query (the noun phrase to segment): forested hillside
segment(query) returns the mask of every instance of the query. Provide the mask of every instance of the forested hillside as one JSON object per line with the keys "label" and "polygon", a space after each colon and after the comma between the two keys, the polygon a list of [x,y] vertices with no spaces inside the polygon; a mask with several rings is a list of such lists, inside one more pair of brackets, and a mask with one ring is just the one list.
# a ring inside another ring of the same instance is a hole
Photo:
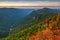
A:
{"label": "forested hillside", "polygon": [[32,13],[28,15],[23,19],[22,20],[20,24],[19,22],[18,26],[17,24],[15,28],[11,29],[8,36],[3,38],[0,38],[0,40],[60,40],[60,12],[58,12],[50,11],[53,9],[44,8],[42,9],[36,10],[32,12]]}
{"label": "forested hillside", "polygon": [[[15,28],[13,28],[13,32],[11,33],[13,33],[22,29],[23,30],[24,28],[31,27],[29,26],[39,23],[37,22],[41,22],[45,20],[45,19],[50,17],[51,16],[57,14],[53,12],[55,11],[50,11],[54,9],[46,8],[42,8],[44,9],[40,9],[32,11],[31,13],[22,19],[22,21],[19,21]],[[14,31],[15,30],[17,31]]]}
{"label": "forested hillside", "polygon": [[5,38],[5,40],[60,40],[60,13],[57,14],[52,16],[48,18],[41,22],[39,22],[36,24],[32,25],[28,28],[26,28],[23,30],[22,30],[15,34],[8,36],[10,37]]}

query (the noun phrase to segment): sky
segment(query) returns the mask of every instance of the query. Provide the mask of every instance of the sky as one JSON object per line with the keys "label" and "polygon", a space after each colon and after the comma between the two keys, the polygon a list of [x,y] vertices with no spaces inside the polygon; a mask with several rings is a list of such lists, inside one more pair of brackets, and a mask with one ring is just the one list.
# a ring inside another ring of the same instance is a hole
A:
{"label": "sky", "polygon": [[40,7],[45,6],[46,7],[47,6],[52,7],[50,6],[56,7],[60,7],[60,0],[0,0],[0,7],[24,7],[22,6],[27,7],[28,6],[29,7],[33,6],[34,7]]}
{"label": "sky", "polygon": [[60,1],[60,0],[0,0],[1,1]]}

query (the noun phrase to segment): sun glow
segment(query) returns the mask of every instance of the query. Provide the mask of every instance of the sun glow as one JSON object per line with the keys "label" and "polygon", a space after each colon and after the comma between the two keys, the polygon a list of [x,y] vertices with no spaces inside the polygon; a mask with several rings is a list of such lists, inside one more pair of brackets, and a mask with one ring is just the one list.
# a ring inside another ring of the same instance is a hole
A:
{"label": "sun glow", "polygon": [[58,7],[59,6],[60,8],[60,3],[58,2],[0,2],[0,7],[35,7],[48,6],[57,6]]}

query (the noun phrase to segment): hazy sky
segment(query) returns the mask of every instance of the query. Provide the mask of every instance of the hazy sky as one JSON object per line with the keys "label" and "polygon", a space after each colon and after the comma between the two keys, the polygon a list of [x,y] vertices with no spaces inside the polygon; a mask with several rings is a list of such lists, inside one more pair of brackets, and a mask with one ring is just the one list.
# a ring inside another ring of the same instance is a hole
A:
{"label": "hazy sky", "polygon": [[0,6],[59,6],[60,8],[60,0],[0,0]]}

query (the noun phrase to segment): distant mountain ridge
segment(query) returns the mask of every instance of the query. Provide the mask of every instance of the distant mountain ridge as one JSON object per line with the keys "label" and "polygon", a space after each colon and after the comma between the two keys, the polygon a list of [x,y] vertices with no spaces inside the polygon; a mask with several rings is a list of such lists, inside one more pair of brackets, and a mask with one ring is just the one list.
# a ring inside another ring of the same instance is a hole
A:
{"label": "distant mountain ridge", "polygon": [[47,10],[55,13],[59,13],[60,11],[60,9],[52,9],[48,8],[44,8],[42,9]]}

